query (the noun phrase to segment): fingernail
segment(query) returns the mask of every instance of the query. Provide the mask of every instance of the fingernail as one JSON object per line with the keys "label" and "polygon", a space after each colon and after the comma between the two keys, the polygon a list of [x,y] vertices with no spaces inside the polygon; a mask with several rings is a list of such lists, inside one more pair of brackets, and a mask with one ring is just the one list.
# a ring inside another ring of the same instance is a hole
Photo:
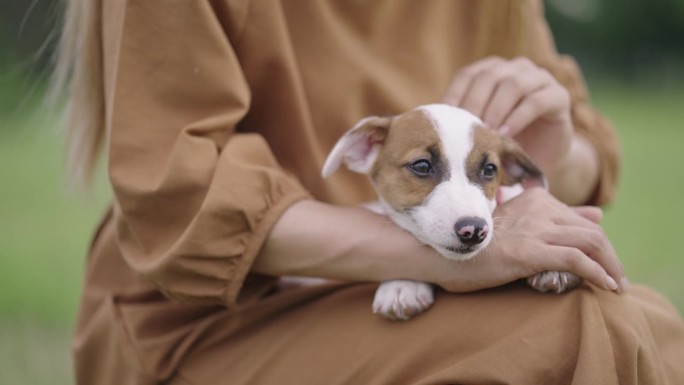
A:
{"label": "fingernail", "polygon": [[613,291],[617,289],[618,288],[618,284],[616,282],[612,277],[608,276],[606,278],[606,284],[609,290]]}
{"label": "fingernail", "polygon": [[507,135],[511,130],[510,126],[506,125],[500,126],[498,130],[501,135]]}

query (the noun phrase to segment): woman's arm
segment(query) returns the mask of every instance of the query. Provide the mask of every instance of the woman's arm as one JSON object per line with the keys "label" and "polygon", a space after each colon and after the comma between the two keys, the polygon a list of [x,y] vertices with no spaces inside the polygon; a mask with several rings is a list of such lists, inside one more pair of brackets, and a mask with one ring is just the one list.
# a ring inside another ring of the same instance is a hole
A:
{"label": "woman's arm", "polygon": [[117,245],[127,265],[169,297],[188,303],[222,305],[233,308],[256,255],[273,224],[292,203],[310,196],[298,179],[281,167],[265,137],[256,133],[238,132],[237,127],[251,108],[251,90],[229,34],[233,29],[223,27],[240,25],[239,20],[223,19],[242,14],[213,9],[214,3],[198,1],[172,1],[164,2],[132,1],[128,2],[108,2],[108,14],[121,16],[103,18],[104,59],[108,134],[108,170],[115,198],[114,218],[117,232]]}
{"label": "woman's arm", "polygon": [[583,204],[589,200],[594,192],[599,181],[601,164],[597,150],[589,140],[582,136],[575,133],[572,139],[569,151],[566,157],[553,172],[547,174],[551,193],[560,200],[569,204]]}
{"label": "woman's arm", "polygon": [[541,189],[530,189],[517,198],[500,206],[493,215],[498,218],[497,237],[488,248],[470,261],[460,262],[447,260],[384,217],[361,208],[340,207],[314,201],[301,201],[290,207],[276,223],[254,263],[253,270],[266,275],[296,275],[348,280],[382,281],[393,279],[411,279],[433,283],[453,292],[466,292],[500,285],[547,270],[569,271],[588,280],[601,288],[622,291],[614,283],[622,281],[623,269],[610,243],[596,223],[601,217],[600,209],[587,207],[575,209],[569,208]]}
{"label": "woman's arm", "polygon": [[360,207],[343,207],[305,199],[291,206],[276,223],[253,265],[253,271],[273,276],[288,275],[308,276],[357,281],[380,281],[401,278],[420,280],[429,280],[433,267],[441,257],[431,248],[421,244],[417,239],[397,226],[388,218]]}

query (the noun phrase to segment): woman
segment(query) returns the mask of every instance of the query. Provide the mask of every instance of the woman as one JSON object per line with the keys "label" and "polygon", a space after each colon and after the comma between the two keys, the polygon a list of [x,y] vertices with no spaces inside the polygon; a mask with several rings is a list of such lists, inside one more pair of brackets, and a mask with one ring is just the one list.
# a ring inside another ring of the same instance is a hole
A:
{"label": "woman", "polygon": [[[456,383],[559,384],[677,383],[684,380],[678,360],[684,353],[684,328],[675,310],[662,298],[641,286],[627,289],[619,259],[598,225],[602,211],[588,206],[570,208],[546,192],[534,189],[498,208],[494,215],[503,219],[492,245],[470,264],[449,263],[390,222],[355,206],[374,197],[365,177],[342,172],[325,182],[319,175],[325,156],[339,136],[363,116],[399,113],[417,105],[441,100],[467,109],[522,144],[549,177],[553,194],[568,204],[602,205],[613,199],[617,175],[618,145],[612,128],[588,104],[583,82],[572,60],[557,56],[537,1],[367,2],[163,1],[93,2],[69,1],[57,85],[70,83],[70,146],[75,171],[87,176],[102,142],[108,150],[108,168],[115,199],[90,248],[74,347],[77,379],[82,384]],[[391,323],[369,314],[375,282],[397,278],[419,279],[445,288],[430,311],[406,323]],[[566,295],[545,297],[512,282],[545,270],[571,271],[591,282]],[[347,281],[281,291],[275,286],[279,275],[302,275]]]}

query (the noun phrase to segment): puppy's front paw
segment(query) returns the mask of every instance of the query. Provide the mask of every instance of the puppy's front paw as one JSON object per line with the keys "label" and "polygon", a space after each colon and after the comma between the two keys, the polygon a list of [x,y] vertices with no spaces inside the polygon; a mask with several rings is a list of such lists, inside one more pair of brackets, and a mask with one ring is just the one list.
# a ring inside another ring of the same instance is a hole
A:
{"label": "puppy's front paw", "polygon": [[573,289],[579,285],[582,281],[582,279],[572,273],[553,271],[545,271],[527,278],[527,284],[538,291],[543,292],[553,292],[557,294]]}
{"label": "puppy's front paw", "polygon": [[432,287],[426,283],[407,280],[394,280],[380,284],[376,292],[373,304],[373,312],[381,315],[385,318],[391,320],[407,320],[429,308],[434,301]]}

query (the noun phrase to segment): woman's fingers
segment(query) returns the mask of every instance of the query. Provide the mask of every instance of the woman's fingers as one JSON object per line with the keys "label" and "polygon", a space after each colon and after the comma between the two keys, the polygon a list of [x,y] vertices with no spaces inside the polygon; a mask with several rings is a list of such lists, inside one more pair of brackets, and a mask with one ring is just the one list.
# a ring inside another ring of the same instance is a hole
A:
{"label": "woman's fingers", "polygon": [[[521,79],[520,74],[531,71],[537,72],[536,67],[527,59],[520,58],[507,62],[503,62],[487,67],[474,76],[470,86],[466,93],[462,98],[460,102],[460,106],[477,116],[484,118],[485,110],[489,108],[493,98],[499,88],[506,82],[511,79],[517,79],[521,82],[536,81],[529,78]],[[498,126],[489,126],[492,128],[498,128]],[[527,89],[527,86],[522,87]]]}
{"label": "woman's fingers", "polygon": [[[502,83],[511,78],[516,79],[520,73],[540,71],[528,58],[519,58],[509,61],[496,57],[485,59],[465,68],[455,77],[445,100],[449,103],[463,108],[478,116],[483,117],[486,110],[491,103],[492,98]],[[528,78],[537,82],[537,79]],[[525,78],[524,82],[529,81]]]}
{"label": "woman's fingers", "polygon": [[538,271],[566,271],[581,277],[597,286],[607,290],[619,290],[618,281],[614,278],[596,261],[590,258],[577,248],[551,245],[540,248],[540,250],[536,255]]}
{"label": "woman's fingers", "polygon": [[579,206],[575,207],[571,207],[574,212],[582,217],[587,219],[594,223],[600,223],[603,217],[603,211],[601,208],[593,206]]}
{"label": "woman's fingers", "polygon": [[461,106],[462,102],[472,83],[475,77],[483,71],[493,67],[498,66],[505,62],[505,60],[499,57],[488,57],[463,68],[455,77],[452,81],[447,92],[443,98],[443,102],[455,106]]}
{"label": "woman's fingers", "polygon": [[618,257],[614,247],[605,234],[601,229],[590,229],[585,227],[557,226],[548,231],[544,236],[545,242],[550,245],[577,249],[587,257],[595,261],[617,282],[621,282],[624,275],[624,268]]}
{"label": "woman's fingers", "polygon": [[566,113],[570,110],[568,108],[570,101],[569,93],[562,87],[550,84],[529,94],[524,97],[507,118],[503,122],[502,127],[506,127],[507,135],[514,136],[542,116]]}
{"label": "woman's fingers", "polygon": [[586,207],[579,209],[575,207],[569,207],[562,212],[558,212],[552,219],[555,224],[562,225],[582,227],[598,231],[602,231],[602,228],[599,223],[602,213],[599,208],[593,208],[596,210],[592,210],[592,208]]}
{"label": "woman's fingers", "polygon": [[528,95],[550,84],[553,80],[550,74],[544,70],[536,68],[529,68],[522,71],[517,71],[499,81],[488,104],[483,111],[481,116],[483,120],[490,128],[497,129],[501,128],[505,120],[514,110],[519,103]]}
{"label": "woman's fingers", "polygon": [[618,293],[625,290],[624,267],[618,257],[616,251],[599,223],[603,215],[602,211],[599,207],[585,206],[569,208],[571,212],[558,214],[553,220],[556,226],[548,229],[544,239],[551,244],[577,248],[599,263],[619,285]]}
{"label": "woman's fingers", "polygon": [[521,57],[509,61],[498,57],[491,57],[476,62],[466,67],[455,76],[443,100],[446,103],[461,107],[482,118],[488,126],[495,129],[502,128],[512,136],[543,115],[563,111],[569,106],[569,96],[548,71],[537,66],[527,58]]}

